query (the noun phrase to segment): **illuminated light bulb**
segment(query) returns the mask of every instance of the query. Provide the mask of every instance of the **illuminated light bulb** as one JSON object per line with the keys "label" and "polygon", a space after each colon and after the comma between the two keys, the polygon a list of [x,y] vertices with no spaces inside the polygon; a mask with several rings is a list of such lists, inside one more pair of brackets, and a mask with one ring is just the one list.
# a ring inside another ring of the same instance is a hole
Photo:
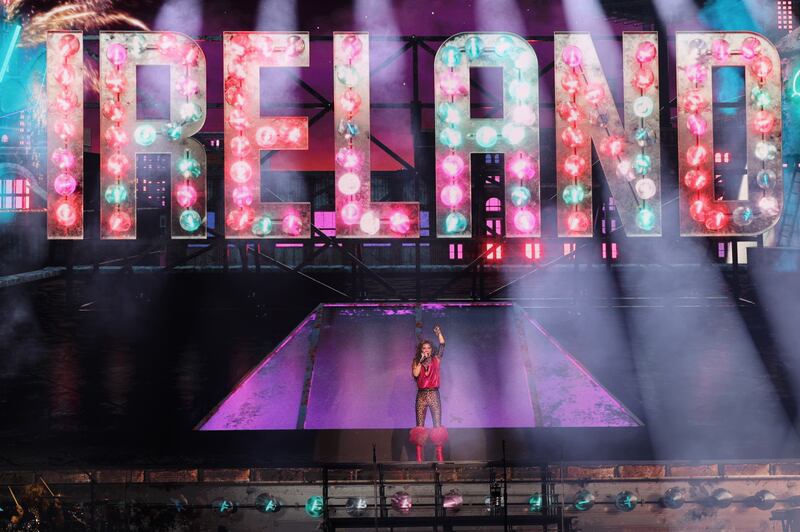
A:
{"label": "illuminated light bulb", "polygon": [[512,110],[512,119],[514,123],[524,126],[533,126],[536,121],[536,115],[532,107],[527,105],[517,105]]}
{"label": "illuminated light bulb", "polygon": [[148,45],[147,40],[143,35],[136,33],[130,37],[127,48],[130,54],[136,57],[140,57],[147,49]]}
{"label": "illuminated light bulb", "polygon": [[775,117],[771,112],[760,110],[756,112],[753,121],[753,127],[757,133],[767,134],[773,129],[775,122]]}
{"label": "illuminated light bulb", "polygon": [[101,111],[104,117],[113,122],[120,122],[124,120],[125,116],[124,109],[121,103],[114,100],[106,100],[101,107]]}
{"label": "illuminated light bulb", "polygon": [[278,139],[278,135],[277,131],[273,128],[269,126],[263,126],[257,129],[255,137],[256,143],[261,147],[266,147],[268,148],[274,146]]}
{"label": "illuminated light bulb", "polygon": [[632,181],[636,178],[631,161],[627,159],[623,159],[617,164],[616,171],[616,175],[620,178],[624,179],[628,181]]}
{"label": "illuminated light bulb", "polygon": [[182,212],[179,217],[179,223],[182,229],[191,233],[196,231],[202,226],[202,219],[199,213],[191,208]]}
{"label": "illuminated light bulb", "polygon": [[186,102],[181,105],[179,112],[180,116],[183,121],[193,123],[198,121],[202,119],[203,115],[202,109],[197,103],[191,102]]}
{"label": "illuminated light bulb", "polygon": [[640,96],[635,99],[633,103],[633,110],[635,115],[640,118],[646,118],[650,116],[653,112],[655,107],[653,99],[648,96]]}
{"label": "illuminated light bulb", "polygon": [[640,68],[636,73],[633,79],[633,86],[641,91],[645,91],[654,84],[655,80],[655,76],[653,71],[649,68]]}
{"label": "illuminated light bulb", "polygon": [[463,139],[461,132],[453,128],[445,128],[440,134],[439,139],[442,144],[450,148],[456,148],[462,145]]}
{"label": "illuminated light bulb", "polygon": [[106,74],[105,81],[106,86],[108,90],[115,94],[119,94],[123,92],[126,87],[126,80],[124,76],[120,71],[112,70]]}
{"label": "illuminated light bulb", "polygon": [[75,164],[76,159],[74,154],[70,151],[66,149],[62,148],[57,148],[53,153],[51,159],[54,165],[61,170],[68,170],[72,168]]}
{"label": "illuminated light bulb", "polygon": [[589,103],[596,106],[600,104],[604,100],[605,96],[605,90],[601,84],[591,83],[586,86],[586,88],[584,92],[584,96]]}
{"label": "illuminated light bulb", "polygon": [[160,53],[165,56],[168,56],[174,53],[177,47],[177,39],[175,35],[168,33],[162,33],[159,37],[157,48]]}
{"label": "illuminated light bulb", "polygon": [[62,172],[55,177],[53,184],[54,189],[56,193],[62,196],[67,196],[72,194],[77,189],[77,182],[74,176],[66,172]]}
{"label": "illuminated light bulb", "polygon": [[519,125],[513,124],[506,124],[502,129],[502,135],[508,143],[514,146],[518,145],[524,140],[525,136],[525,129]]}
{"label": "illuminated light bulb", "polygon": [[690,41],[689,46],[692,52],[693,57],[696,59],[705,54],[707,47],[706,41],[700,38],[697,38]]}
{"label": "illuminated light bulb", "polygon": [[571,149],[575,149],[584,145],[586,140],[584,133],[578,127],[567,127],[562,132],[561,139],[565,146]]}
{"label": "illuminated light bulb", "polygon": [[635,183],[635,190],[637,194],[640,198],[644,200],[648,200],[652,198],[656,195],[657,189],[655,181],[649,178],[642,178]]}
{"label": "illuminated light bulb", "polygon": [[196,67],[199,61],[200,53],[199,48],[189,43],[188,43],[181,47],[181,61],[183,65],[191,67]]}
{"label": "illuminated light bulb", "polygon": [[701,92],[696,89],[692,89],[686,93],[686,94],[683,98],[683,108],[686,113],[696,113],[702,111],[707,107],[708,103],[703,97]]}
{"label": "illuminated light bulb", "polygon": [[621,155],[625,146],[625,141],[621,136],[612,135],[602,140],[600,148],[603,153],[615,158]]}
{"label": "illuminated light bulb", "polygon": [[247,54],[251,47],[250,35],[238,33],[233,35],[228,44],[228,49],[231,53],[233,55],[241,59]]}
{"label": "illuminated light bulb", "polygon": [[587,167],[587,162],[583,157],[573,154],[566,158],[563,164],[563,168],[565,173],[574,178],[577,177],[585,172]]}
{"label": "illuminated light bulb", "polygon": [[242,136],[236,136],[230,141],[231,146],[231,150],[233,154],[237,157],[241,158],[245,157],[250,153],[251,149],[251,143],[246,137]]}
{"label": "illuminated light bulb", "polygon": [[691,218],[698,222],[702,224],[705,220],[708,207],[706,201],[703,199],[697,199],[691,202],[689,211]]}
{"label": "illuminated light bulb", "polygon": [[405,212],[398,211],[391,214],[389,221],[391,231],[398,234],[406,234],[410,231],[411,227],[411,221],[409,217]]}
{"label": "illuminated light bulb", "polygon": [[261,55],[263,59],[268,59],[272,56],[274,49],[274,44],[272,38],[265,35],[261,35],[256,41],[255,45]]}
{"label": "illuminated light bulb", "polygon": [[774,144],[767,142],[763,141],[759,141],[755,146],[754,151],[755,156],[760,160],[764,161],[769,160],[774,160],[777,155],[777,148]]}
{"label": "illuminated light bulb", "polygon": [[106,166],[107,171],[112,175],[118,178],[127,173],[130,168],[130,162],[127,156],[119,153],[115,153],[110,156],[107,161]]}
{"label": "illuminated light bulb", "polygon": [[198,193],[195,187],[188,183],[185,183],[178,186],[175,193],[176,200],[179,205],[184,208],[187,208],[193,205],[197,201]]}
{"label": "illuminated light bulb", "polygon": [[296,35],[292,35],[287,39],[286,50],[287,55],[291,57],[296,57],[300,56],[304,52],[306,47],[305,42],[302,37]]}
{"label": "illuminated light bulb", "polygon": [[728,41],[724,39],[715,39],[712,43],[712,55],[717,62],[724,63],[729,60],[731,54],[730,49],[730,45]]}
{"label": "illuminated light bulb", "polygon": [[773,217],[778,215],[781,210],[778,200],[774,197],[770,196],[766,196],[759,199],[758,206],[761,211],[761,213],[769,217]]}
{"label": "illuminated light bulb", "polygon": [[234,188],[232,192],[232,200],[235,205],[240,208],[251,206],[254,201],[253,190],[249,186],[241,185]]}
{"label": "illuminated light bulb", "polygon": [[442,160],[441,165],[443,172],[450,177],[456,177],[461,174],[464,169],[465,165],[464,160],[457,155],[452,154],[447,156]]}
{"label": "illuminated light bulb", "polygon": [[61,56],[66,59],[76,54],[80,49],[81,44],[77,37],[71,34],[65,34],[59,40],[58,45],[58,49]]}
{"label": "illuminated light bulb", "polygon": [[449,68],[453,68],[457,66],[461,63],[461,53],[458,47],[453,45],[445,45],[441,50],[440,55],[442,63]]}
{"label": "illuminated light bulb", "polygon": [[118,182],[107,187],[104,194],[105,201],[110,204],[115,205],[121,204],[127,201],[128,197],[128,192],[126,187]]}
{"label": "illuminated light bulb", "polygon": [[446,71],[440,76],[439,87],[443,94],[454,97],[466,95],[468,91],[459,74],[454,71]]}
{"label": "illuminated light bulb", "polygon": [[726,225],[727,221],[727,215],[723,211],[716,209],[707,212],[705,217],[704,224],[707,229],[711,231],[718,231]]}
{"label": "illuminated light bulb", "polygon": [[362,215],[359,223],[359,227],[361,231],[367,234],[373,235],[379,232],[380,226],[380,220],[378,216],[372,211],[367,211]]}
{"label": "illuminated light bulb", "polygon": [[708,186],[710,182],[709,179],[708,174],[700,170],[693,169],[687,172],[684,177],[684,183],[686,187],[692,190],[699,191]]}
{"label": "illuminated light bulb", "polygon": [[358,175],[352,172],[348,172],[339,177],[338,187],[340,192],[346,195],[353,195],[358,193],[361,187],[361,181]]}
{"label": "illuminated light bulb", "polygon": [[752,74],[760,78],[765,78],[772,72],[773,68],[773,64],[771,60],[766,56],[760,54],[753,58],[750,64],[750,70]]}
{"label": "illuminated light bulb", "polygon": [[514,65],[517,69],[522,70],[527,70],[533,67],[535,63],[535,55],[528,50],[521,50],[514,59]]}
{"label": "illuminated light bulb", "polygon": [[514,79],[509,85],[510,94],[514,98],[518,100],[524,100],[530,98],[532,94],[532,86],[529,82],[517,79]]}
{"label": "illuminated light bulb", "polygon": [[56,221],[63,227],[72,227],[77,222],[78,214],[73,205],[67,202],[62,202],[56,207],[55,214]]}
{"label": "illuminated light bulb", "polygon": [[228,116],[228,122],[230,126],[234,129],[238,131],[242,131],[249,126],[249,122],[248,118],[246,114],[243,110],[239,109],[233,109]]}
{"label": "illuminated light bulb", "polygon": [[353,114],[357,114],[360,109],[362,98],[356,91],[349,87],[343,94],[340,99],[340,104],[345,113]]}
{"label": "illuminated light bulb", "polygon": [[756,180],[757,185],[761,188],[765,190],[769,190],[775,187],[777,181],[777,177],[775,172],[771,170],[763,169],[757,173]]}
{"label": "illuminated light bulb", "polygon": [[157,136],[157,132],[154,126],[148,124],[144,124],[137,127],[134,132],[134,139],[137,144],[144,147],[152,145],[156,140]]}
{"label": "illuminated light bulb", "polygon": [[571,96],[576,94],[580,88],[581,84],[580,78],[576,75],[570,72],[565,72],[561,77],[561,85],[563,89]]}
{"label": "illuminated light bulb", "polygon": [[750,95],[752,104],[757,107],[765,108],[769,108],[772,103],[772,99],[767,89],[759,86],[754,86],[752,90]]}
{"label": "illuminated light bulb", "polygon": [[70,91],[64,91],[56,96],[55,102],[55,106],[57,110],[64,114],[70,113],[77,105],[77,96]]}
{"label": "illuminated light bulb", "polygon": [[336,77],[339,82],[347,86],[353,86],[358,85],[360,78],[359,74],[356,68],[349,65],[336,65]]}
{"label": "illuminated light bulb", "polygon": [[655,228],[657,220],[656,221],[656,216],[652,209],[648,206],[644,206],[639,209],[637,213],[636,220],[637,226],[641,229],[645,231],[651,231]]}
{"label": "illuminated light bulb", "polygon": [[687,149],[686,156],[686,160],[689,165],[694,167],[700,166],[706,162],[708,157],[708,153],[706,148],[701,145],[692,145]]}
{"label": "illuminated light bulb", "polygon": [[583,212],[578,211],[570,213],[567,219],[567,230],[573,233],[585,233],[589,228],[590,222],[588,216]]}
{"label": "illuminated light bulb", "polygon": [[55,78],[56,82],[65,87],[71,85],[75,80],[75,74],[74,69],[68,65],[64,65],[56,71]]}
{"label": "illuminated light bulb", "polygon": [[510,37],[506,35],[502,35],[495,40],[494,51],[498,56],[502,57],[506,56],[513,47],[514,46],[513,41]]}
{"label": "illuminated light bulb", "polygon": [[345,169],[353,171],[359,169],[363,163],[360,155],[354,148],[343,147],[337,153],[335,159],[338,164]]}
{"label": "illuminated light bulb", "polygon": [[564,189],[562,195],[563,202],[567,205],[576,205],[581,203],[585,198],[585,191],[583,187],[584,186],[572,184],[574,185],[567,185]]}
{"label": "illuminated light bulb", "polygon": [[446,216],[444,224],[445,232],[449,234],[456,234],[463,233],[467,227],[467,219],[461,212],[451,212]]}
{"label": "illuminated light bulb", "polygon": [[477,144],[483,148],[490,148],[496,145],[498,139],[498,135],[496,129],[490,126],[483,126],[478,129],[475,134],[475,140]]}
{"label": "illuminated light bulb", "polygon": [[691,135],[700,136],[704,135],[707,131],[707,123],[705,119],[700,115],[696,113],[692,113],[687,116],[686,123],[686,128],[693,134]]}
{"label": "illuminated light bulb", "polygon": [[464,193],[461,187],[453,183],[442,188],[440,195],[440,199],[445,206],[453,208],[459,205],[464,200]]}
{"label": "illuminated light bulb", "polygon": [[263,237],[271,233],[273,226],[272,220],[266,216],[262,216],[255,220],[251,228],[251,233],[259,237]]}
{"label": "illuminated light bulb", "polygon": [[704,64],[700,63],[693,63],[685,67],[685,72],[688,80],[693,83],[701,85],[706,81],[707,75],[707,70]]}
{"label": "illuminated light bulb", "polygon": [[572,45],[568,45],[563,48],[561,56],[562,61],[570,68],[577,68],[581,66],[583,57],[582,51],[576,46]]}
{"label": "illuminated light bulb", "polygon": [[536,176],[536,168],[535,161],[528,155],[522,152],[518,152],[512,156],[507,158],[507,167],[510,173],[516,178],[522,180],[529,180]]}
{"label": "illuminated light bulb", "polygon": [[580,109],[574,102],[568,101],[561,101],[557,107],[557,111],[560,117],[564,120],[568,122],[573,124],[583,117],[582,116]]}
{"label": "illuminated light bulb", "polygon": [[250,164],[245,161],[236,161],[230,166],[229,175],[234,182],[241,184],[248,182],[253,177],[253,170]]}
{"label": "illuminated light bulb", "polygon": [[514,186],[511,191],[511,201],[514,206],[519,207],[523,207],[529,204],[531,200],[531,194],[530,190],[526,187],[520,186]]}
{"label": "illuminated light bulb", "polygon": [[60,120],[55,122],[54,127],[54,132],[65,142],[72,138],[76,136],[77,131],[77,127],[73,122],[66,120]]}
{"label": "illuminated light bulb", "polygon": [[229,86],[225,91],[224,96],[227,103],[235,107],[242,107],[245,105],[246,101],[243,90],[240,86]]}
{"label": "illuminated light bulb", "polygon": [[353,138],[358,135],[359,131],[359,127],[355,122],[344,119],[341,119],[339,123],[337,130],[338,133],[342,135],[347,139]]}
{"label": "illuminated light bulb", "polygon": [[657,52],[657,48],[652,42],[646,41],[639,44],[635,53],[635,57],[637,61],[642,64],[649,63],[655,59]]}
{"label": "illuminated light bulb", "polygon": [[635,141],[638,146],[642,148],[652,146],[656,141],[655,134],[651,128],[645,127],[638,127],[634,132],[633,136]]}
{"label": "illuminated light bulb", "polygon": [[465,50],[467,55],[470,60],[474,60],[478,59],[481,55],[484,49],[484,44],[481,38],[476,36],[472,36],[465,41]]}
{"label": "illuminated light bulb", "polygon": [[361,53],[363,46],[361,39],[356,34],[347,34],[342,40],[342,51],[347,59],[351,61],[355,59]]}
{"label": "illuminated light bulb", "polygon": [[461,121],[461,117],[456,106],[450,102],[442,102],[437,108],[437,115],[439,119],[448,124],[455,125],[459,124]]}
{"label": "illuminated light bulb", "polygon": [[106,56],[110,63],[117,67],[122,66],[126,62],[127,58],[127,49],[122,44],[118,43],[113,43],[107,46],[106,52]]}
{"label": "illuminated light bulb", "polygon": [[282,127],[280,131],[280,136],[287,142],[291,144],[296,144],[300,141],[302,136],[302,132],[301,128],[297,127]]}
{"label": "illuminated light bulb", "polygon": [[735,225],[743,227],[751,224],[753,220],[753,212],[751,208],[743,206],[741,206],[734,209],[731,218]]}
{"label": "illuminated light bulb", "polygon": [[340,213],[343,221],[346,225],[353,225],[359,222],[360,216],[360,206],[354,202],[350,202],[343,206]]}
{"label": "illuminated light bulb", "polygon": [[226,217],[226,224],[231,228],[237,231],[242,231],[249,227],[255,219],[255,214],[252,208],[246,207],[247,208],[234,209],[230,211]]}
{"label": "illuminated light bulb", "polygon": [[536,227],[536,218],[534,214],[527,210],[521,210],[514,215],[514,222],[515,228],[519,231],[525,233],[533,233]]}
{"label": "illuminated light bulb", "polygon": [[745,60],[751,60],[756,57],[760,53],[760,49],[761,45],[759,40],[754,37],[747,37],[743,42],[741,48],[741,54]]}
{"label": "illuminated light bulb", "polygon": [[129,140],[127,132],[122,128],[115,126],[111,126],[105,130],[104,138],[107,144],[113,148],[119,148],[128,144]]}

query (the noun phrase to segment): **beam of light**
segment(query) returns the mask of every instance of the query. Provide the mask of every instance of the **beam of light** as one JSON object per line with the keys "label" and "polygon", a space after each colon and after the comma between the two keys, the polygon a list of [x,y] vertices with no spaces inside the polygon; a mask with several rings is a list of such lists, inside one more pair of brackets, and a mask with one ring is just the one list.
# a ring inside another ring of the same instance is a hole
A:
{"label": "beam of light", "polygon": [[198,0],[167,0],[162,6],[155,20],[154,27],[157,30],[179,31],[188,35],[197,35],[201,34],[203,26],[203,14],[202,3]]}
{"label": "beam of light", "polygon": [[524,21],[526,20],[522,13],[516,0],[477,0],[475,4],[475,28],[480,31],[499,31],[512,32],[517,34],[523,36],[527,33]]}
{"label": "beam of light", "polygon": [[[0,65],[0,83],[2,83],[8,71],[11,59],[19,41],[22,28],[21,24],[11,23],[5,23],[4,26],[6,26],[3,39],[5,50],[2,54],[3,59]],[[6,42],[6,37],[10,32],[10,37],[8,37]]]}
{"label": "beam of light", "polygon": [[255,30],[262,31],[290,31],[297,30],[297,6],[295,0],[260,0],[256,21]]}
{"label": "beam of light", "polygon": [[[598,36],[607,36],[614,35],[618,32],[611,26],[601,5],[598,0],[565,0],[563,4],[564,12],[569,31],[586,31]],[[612,39],[595,40],[595,46],[605,68],[613,76],[622,71],[621,52],[621,47],[620,43]]]}

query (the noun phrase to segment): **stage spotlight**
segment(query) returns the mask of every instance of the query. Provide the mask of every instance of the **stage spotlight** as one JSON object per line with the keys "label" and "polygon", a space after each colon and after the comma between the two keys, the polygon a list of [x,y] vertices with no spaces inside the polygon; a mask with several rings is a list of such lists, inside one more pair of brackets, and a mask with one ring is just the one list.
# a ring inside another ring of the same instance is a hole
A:
{"label": "stage spotlight", "polygon": [[323,515],[324,507],[324,499],[320,496],[313,496],[309,497],[305,505],[305,510],[308,515],[313,518],[318,518]]}
{"label": "stage spotlight", "polygon": [[591,509],[594,505],[595,501],[595,497],[592,493],[587,490],[581,490],[575,494],[575,499],[573,505],[576,510],[581,511],[587,511]]}
{"label": "stage spotlight", "polygon": [[728,490],[723,488],[719,488],[713,492],[711,496],[708,501],[709,506],[715,506],[719,508],[726,508],[731,505],[733,501],[733,497],[732,493]]}
{"label": "stage spotlight", "polygon": [[686,494],[684,489],[679,487],[672,487],[667,490],[661,500],[663,506],[672,509],[677,509],[683,506],[685,502]]}
{"label": "stage spotlight", "polygon": [[543,496],[538,492],[534,492],[530,497],[528,501],[528,508],[529,512],[533,513],[537,513],[542,511],[543,505]]}
{"label": "stage spotlight", "polygon": [[238,507],[236,502],[225,498],[217,498],[212,501],[211,505],[214,510],[221,515],[229,515],[234,513],[237,511]]}
{"label": "stage spotlight", "polygon": [[407,492],[403,491],[398,491],[392,496],[391,503],[392,508],[396,511],[402,513],[408,513],[411,509],[413,505],[412,497]]}
{"label": "stage spotlight", "polygon": [[368,507],[368,503],[366,499],[362,497],[351,497],[347,499],[345,506],[345,510],[348,515],[352,517],[359,517],[364,515]]}
{"label": "stage spotlight", "polygon": [[751,504],[755,507],[762,510],[768,510],[772,509],[775,505],[777,501],[776,496],[771,492],[767,490],[761,490],[754,495],[751,499]]}
{"label": "stage spotlight", "polygon": [[617,509],[623,512],[628,512],[633,511],[636,507],[638,503],[638,497],[635,493],[626,490],[621,492],[617,494],[615,501],[615,505]]}
{"label": "stage spotlight", "polygon": [[443,502],[443,507],[449,509],[454,512],[456,512],[462,507],[463,503],[463,497],[460,492],[460,491],[456,489],[451,489],[448,493],[444,495]]}
{"label": "stage spotlight", "polygon": [[255,503],[255,507],[259,512],[266,513],[276,513],[281,510],[281,506],[279,500],[271,495],[267,493],[260,493],[256,498]]}

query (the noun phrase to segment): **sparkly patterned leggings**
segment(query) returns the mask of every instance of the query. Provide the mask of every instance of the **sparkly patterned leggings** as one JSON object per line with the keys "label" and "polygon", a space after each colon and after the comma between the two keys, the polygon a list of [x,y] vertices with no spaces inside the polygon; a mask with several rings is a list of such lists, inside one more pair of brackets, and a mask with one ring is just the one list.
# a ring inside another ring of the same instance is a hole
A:
{"label": "sparkly patterned leggings", "polygon": [[418,389],[416,399],[416,426],[424,426],[426,414],[426,409],[430,409],[434,427],[441,427],[441,405],[439,389]]}

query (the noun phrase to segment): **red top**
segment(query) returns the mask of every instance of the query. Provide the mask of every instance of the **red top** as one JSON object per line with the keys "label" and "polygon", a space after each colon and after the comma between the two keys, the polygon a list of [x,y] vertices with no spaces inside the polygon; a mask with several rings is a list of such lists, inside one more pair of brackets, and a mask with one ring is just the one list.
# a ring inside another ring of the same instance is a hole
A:
{"label": "red top", "polygon": [[440,344],[435,354],[431,357],[431,361],[428,366],[422,365],[419,375],[416,379],[418,388],[421,389],[429,388],[438,389],[440,385],[440,370],[441,358],[444,348],[444,344]]}

